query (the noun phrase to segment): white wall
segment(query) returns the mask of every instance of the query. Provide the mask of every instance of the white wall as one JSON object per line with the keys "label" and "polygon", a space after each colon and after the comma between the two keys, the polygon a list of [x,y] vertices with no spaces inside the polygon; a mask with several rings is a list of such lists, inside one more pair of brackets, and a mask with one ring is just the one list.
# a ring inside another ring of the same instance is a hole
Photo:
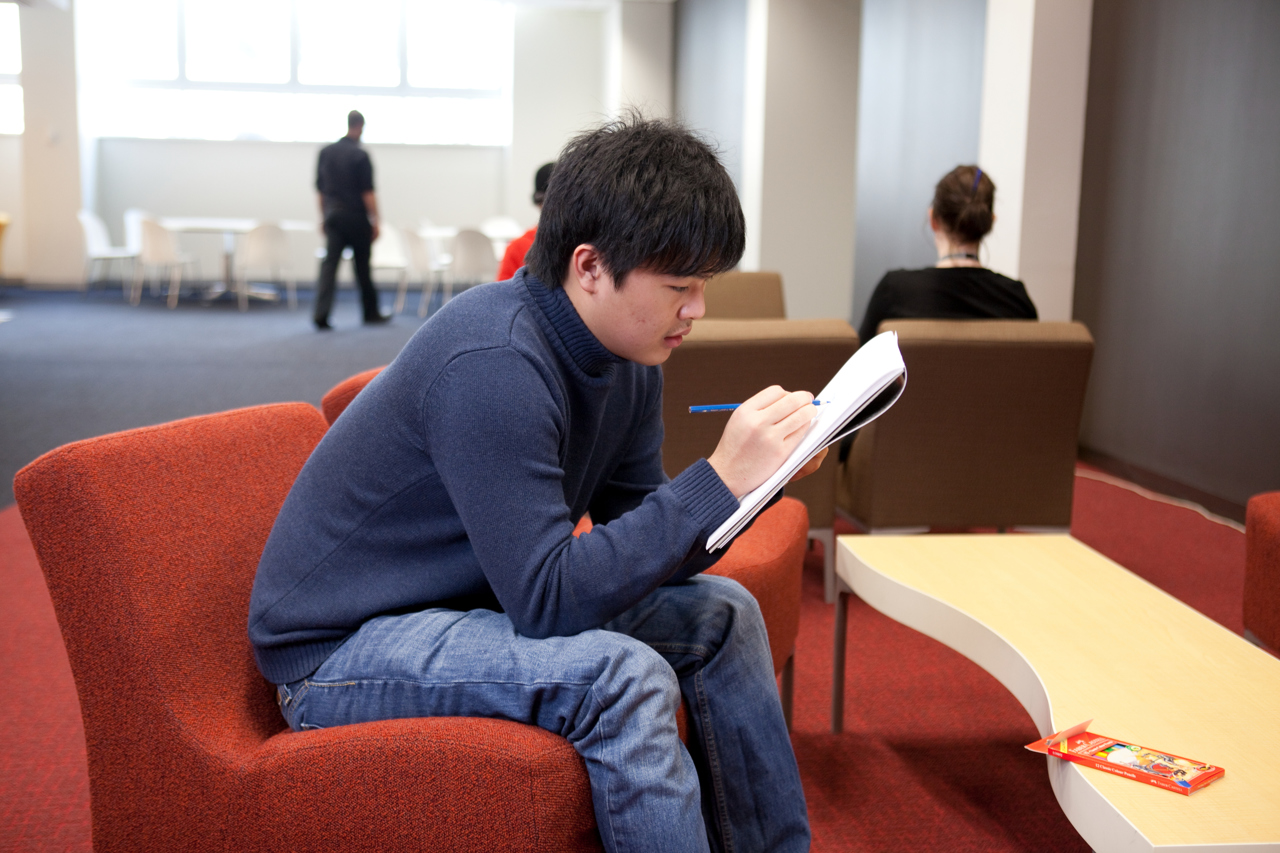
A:
{"label": "white wall", "polygon": [[987,266],[1024,282],[1043,320],[1068,320],[1072,310],[1087,88],[1092,0],[988,0],[979,162],[997,184],[995,227],[984,245]]}
{"label": "white wall", "polygon": [[0,278],[18,278],[25,274],[26,262],[25,209],[22,196],[22,136],[0,135],[0,212],[7,214],[11,222],[0,241]]}
{"label": "white wall", "polygon": [[531,202],[534,174],[542,164],[555,160],[566,141],[574,134],[607,118],[606,87],[607,38],[605,11],[596,9],[550,8],[517,6],[515,25],[515,62],[513,138],[508,164],[503,209],[527,227],[537,222],[537,209]]}
{"label": "white wall", "polygon": [[[759,268],[783,273],[788,317],[850,317],[853,287],[860,1],[839,3],[828,0],[773,0],[767,3],[767,59],[764,68],[762,142],[760,157],[760,203],[758,224]],[[749,232],[752,226],[749,193],[744,194]]]}
{"label": "white wall", "polygon": [[674,3],[663,0],[625,0],[621,4],[619,50],[619,107],[638,107],[647,117],[658,118],[672,117],[674,108]]}
{"label": "white wall", "polygon": [[[219,216],[277,220],[319,220],[313,176],[319,145],[308,143],[122,139],[98,140],[98,212],[104,218],[116,244],[123,244],[123,212],[133,206],[159,216]],[[369,145],[382,218],[397,227],[417,227],[424,218],[439,223],[472,227],[501,208],[504,151],[500,147]],[[221,238],[215,235],[182,235],[182,247],[198,259],[202,277],[217,277],[221,262]],[[316,235],[290,235],[294,246],[294,267],[302,281],[314,279],[316,264],[313,253],[321,241]]]}

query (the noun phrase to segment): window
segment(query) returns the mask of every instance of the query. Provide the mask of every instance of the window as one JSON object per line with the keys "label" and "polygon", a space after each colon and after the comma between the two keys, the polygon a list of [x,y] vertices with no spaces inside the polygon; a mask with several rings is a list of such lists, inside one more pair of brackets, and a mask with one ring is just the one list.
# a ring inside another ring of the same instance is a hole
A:
{"label": "window", "polygon": [[430,144],[507,145],[510,141],[514,14],[511,4],[487,0],[312,0],[78,0],[75,6],[79,60],[82,126],[89,135],[168,138],[324,141],[341,136],[347,111],[358,108],[367,117],[366,141]]}
{"label": "window", "polygon": [[0,3],[0,134],[22,134],[24,129],[23,96],[19,78],[22,68],[19,23],[19,11],[17,5],[12,3]]}

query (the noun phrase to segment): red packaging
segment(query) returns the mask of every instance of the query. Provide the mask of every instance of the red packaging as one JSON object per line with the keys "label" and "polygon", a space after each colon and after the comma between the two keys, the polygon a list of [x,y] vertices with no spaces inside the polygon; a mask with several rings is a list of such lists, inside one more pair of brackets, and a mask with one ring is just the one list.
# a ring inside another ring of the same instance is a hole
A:
{"label": "red packaging", "polygon": [[1058,757],[1116,775],[1187,795],[1223,777],[1226,772],[1223,768],[1092,733],[1086,730],[1092,719],[1030,744],[1025,747],[1033,751]]}

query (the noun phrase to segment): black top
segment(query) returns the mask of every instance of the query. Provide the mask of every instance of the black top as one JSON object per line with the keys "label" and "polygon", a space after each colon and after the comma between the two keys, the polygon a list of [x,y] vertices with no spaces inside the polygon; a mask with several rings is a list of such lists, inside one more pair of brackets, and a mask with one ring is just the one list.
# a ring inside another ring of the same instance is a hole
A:
{"label": "black top", "polygon": [[363,193],[374,190],[372,165],[368,155],[356,139],[344,136],[337,142],[329,145],[321,150],[317,164],[316,189],[323,195],[325,216],[340,212],[364,213],[366,209],[363,199]]}
{"label": "black top", "polygon": [[870,300],[858,334],[864,343],[875,335],[881,321],[893,319],[981,319],[985,318],[1038,319],[1037,311],[1021,282],[982,267],[951,267],[889,271],[879,282]]}

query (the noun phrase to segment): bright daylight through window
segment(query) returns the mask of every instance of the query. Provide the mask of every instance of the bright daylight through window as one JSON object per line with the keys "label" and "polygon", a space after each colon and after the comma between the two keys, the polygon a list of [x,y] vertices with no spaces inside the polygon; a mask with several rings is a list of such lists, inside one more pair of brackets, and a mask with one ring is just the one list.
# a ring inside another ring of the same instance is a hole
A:
{"label": "bright daylight through window", "polygon": [[0,134],[22,134],[24,129],[23,95],[19,80],[22,67],[19,26],[19,10],[17,5],[12,3],[0,3]]}
{"label": "bright daylight through window", "polygon": [[[92,136],[297,141],[328,141],[342,134],[348,110],[360,109],[368,121],[366,141],[422,144],[507,145],[511,136],[511,91],[514,13],[511,4],[482,0],[240,0],[76,0],[82,132]],[[0,100],[3,96],[4,68],[0,66]]]}

